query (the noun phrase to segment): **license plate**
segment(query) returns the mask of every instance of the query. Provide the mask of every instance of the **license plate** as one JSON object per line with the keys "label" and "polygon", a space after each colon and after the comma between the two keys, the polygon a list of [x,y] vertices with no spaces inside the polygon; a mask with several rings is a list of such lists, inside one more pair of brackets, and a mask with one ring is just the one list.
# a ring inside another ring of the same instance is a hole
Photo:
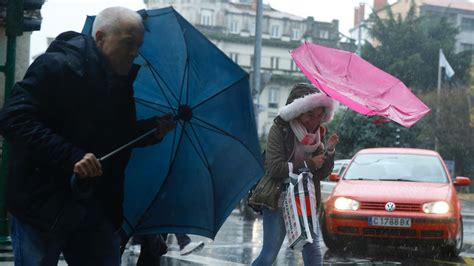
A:
{"label": "license plate", "polygon": [[369,217],[368,221],[369,225],[374,226],[399,227],[411,227],[411,218],[391,217]]}

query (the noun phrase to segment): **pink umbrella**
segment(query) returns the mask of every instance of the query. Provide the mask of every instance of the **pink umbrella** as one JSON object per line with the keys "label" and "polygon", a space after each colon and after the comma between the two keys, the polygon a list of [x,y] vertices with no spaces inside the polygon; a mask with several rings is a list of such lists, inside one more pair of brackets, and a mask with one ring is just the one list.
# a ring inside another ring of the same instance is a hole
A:
{"label": "pink umbrella", "polygon": [[322,91],[331,97],[337,100],[356,112],[369,116],[376,115],[391,119],[403,126],[409,128],[431,110],[410,91],[401,81],[371,64],[353,53],[336,49],[325,47],[311,43],[306,42],[290,52],[294,61],[309,80]]}

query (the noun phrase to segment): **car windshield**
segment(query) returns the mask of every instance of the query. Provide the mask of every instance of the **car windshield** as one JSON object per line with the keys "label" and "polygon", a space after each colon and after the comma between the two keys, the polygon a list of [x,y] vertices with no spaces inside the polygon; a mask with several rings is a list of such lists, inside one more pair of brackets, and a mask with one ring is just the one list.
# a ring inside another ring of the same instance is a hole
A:
{"label": "car windshield", "polygon": [[393,181],[425,182],[442,183],[447,183],[448,181],[447,175],[438,157],[433,156],[410,154],[361,154],[356,157],[351,165],[346,171],[343,179],[350,180],[370,180]]}

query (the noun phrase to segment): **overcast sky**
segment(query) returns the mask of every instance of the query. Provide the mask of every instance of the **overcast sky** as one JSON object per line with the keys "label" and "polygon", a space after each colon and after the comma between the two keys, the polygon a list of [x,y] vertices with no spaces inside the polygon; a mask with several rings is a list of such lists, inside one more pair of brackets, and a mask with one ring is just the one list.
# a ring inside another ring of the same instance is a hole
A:
{"label": "overcast sky", "polygon": [[[32,33],[31,55],[33,56],[43,52],[47,48],[46,38],[55,36],[64,31],[71,30],[80,31],[87,15],[95,15],[101,10],[110,6],[122,6],[137,10],[145,8],[143,0],[47,0],[41,11],[43,18],[41,31]],[[349,30],[353,25],[354,7],[358,6],[360,2],[366,3],[366,16],[369,14],[372,6],[373,0],[263,0],[263,2],[269,4],[274,8],[289,13],[304,17],[312,16],[319,21],[331,21],[338,18],[340,31],[344,34],[348,35]],[[389,0],[390,3],[396,0]]]}
{"label": "overcast sky", "polygon": [[[42,29],[38,32],[34,32],[32,36],[31,55],[33,56],[43,52],[47,48],[46,38],[55,36],[64,31],[71,30],[80,31],[85,20],[86,15],[95,15],[101,10],[107,7],[120,5],[136,10],[144,8],[143,0],[47,0],[41,11],[43,16]],[[373,0],[263,0],[264,3],[269,3],[273,7],[281,11],[304,17],[311,16],[320,21],[331,21],[337,18],[340,22],[340,31],[345,34],[348,34],[348,29],[352,27],[354,7],[358,6],[359,2],[364,2],[368,3],[369,7],[366,13],[370,10]]]}

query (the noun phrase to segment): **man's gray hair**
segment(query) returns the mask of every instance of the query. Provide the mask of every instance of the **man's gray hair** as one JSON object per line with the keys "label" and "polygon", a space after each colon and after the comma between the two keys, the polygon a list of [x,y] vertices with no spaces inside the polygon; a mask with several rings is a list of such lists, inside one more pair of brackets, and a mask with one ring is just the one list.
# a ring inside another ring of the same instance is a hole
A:
{"label": "man's gray hair", "polygon": [[101,31],[111,33],[116,33],[120,32],[121,21],[125,21],[135,23],[138,25],[142,25],[142,19],[140,15],[136,12],[130,9],[123,7],[118,6],[116,7],[110,7],[103,10],[97,15],[94,21],[92,28],[92,35],[95,40],[97,31]]}

